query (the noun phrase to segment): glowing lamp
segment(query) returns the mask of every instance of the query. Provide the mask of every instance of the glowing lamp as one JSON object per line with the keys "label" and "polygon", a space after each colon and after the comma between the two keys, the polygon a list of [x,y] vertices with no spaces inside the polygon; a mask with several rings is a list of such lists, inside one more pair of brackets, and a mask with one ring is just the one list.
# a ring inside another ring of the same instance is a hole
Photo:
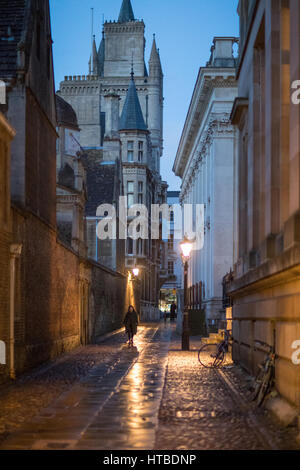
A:
{"label": "glowing lamp", "polygon": [[182,256],[184,259],[189,259],[190,257],[191,252],[193,248],[193,242],[191,241],[185,236],[184,240],[180,243],[180,247]]}
{"label": "glowing lamp", "polygon": [[139,269],[138,268],[134,268],[133,271],[133,275],[136,277],[138,277],[139,273]]}

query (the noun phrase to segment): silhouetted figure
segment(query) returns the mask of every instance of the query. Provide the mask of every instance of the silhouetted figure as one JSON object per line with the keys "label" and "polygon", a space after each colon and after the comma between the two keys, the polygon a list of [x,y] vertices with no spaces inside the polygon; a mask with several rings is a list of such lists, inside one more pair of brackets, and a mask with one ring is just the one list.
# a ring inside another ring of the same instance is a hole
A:
{"label": "silhouetted figure", "polygon": [[176,313],[177,307],[175,303],[172,303],[170,310],[170,320],[171,322],[175,321],[176,315]]}
{"label": "silhouetted figure", "polygon": [[131,305],[130,305],[124,320],[125,329],[128,336],[128,342],[130,346],[132,345],[133,347],[133,339],[137,332],[138,318],[138,316],[133,306]]}

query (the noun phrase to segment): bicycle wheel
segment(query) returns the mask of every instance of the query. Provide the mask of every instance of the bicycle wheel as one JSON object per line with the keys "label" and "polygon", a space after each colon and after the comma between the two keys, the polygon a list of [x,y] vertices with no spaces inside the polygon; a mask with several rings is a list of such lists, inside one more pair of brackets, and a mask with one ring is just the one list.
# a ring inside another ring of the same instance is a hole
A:
{"label": "bicycle wheel", "polygon": [[202,366],[206,368],[215,368],[220,366],[223,362],[225,354],[224,355],[224,350],[220,348],[220,344],[204,344],[200,349],[198,353],[198,359]]}
{"label": "bicycle wheel", "polygon": [[262,364],[259,369],[255,378],[253,390],[250,396],[250,401],[255,401],[257,397],[262,384],[265,373],[265,366],[266,365]]}
{"label": "bicycle wheel", "polygon": [[271,384],[272,372],[272,368],[270,367],[266,373],[264,377],[260,388],[257,397],[257,405],[260,406],[261,406],[266,396]]}

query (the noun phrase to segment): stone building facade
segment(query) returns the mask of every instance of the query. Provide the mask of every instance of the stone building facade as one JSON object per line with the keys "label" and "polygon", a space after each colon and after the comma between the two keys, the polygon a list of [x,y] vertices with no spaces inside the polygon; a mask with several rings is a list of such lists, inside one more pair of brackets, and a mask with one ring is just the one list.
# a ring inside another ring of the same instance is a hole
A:
{"label": "stone building facade", "polygon": [[[120,159],[122,168],[124,195],[128,197],[129,205],[143,203],[149,209],[154,204],[166,202],[166,193],[167,185],[160,178],[160,161],[163,151],[163,73],[158,49],[154,37],[149,63],[149,73],[145,61],[145,23],[135,18],[130,0],[123,0],[118,20],[104,23],[101,42],[98,51],[94,37],[88,75],[66,76],[60,87],[59,95],[73,107],[78,117],[78,123],[81,130],[80,143],[85,151],[103,151],[103,162],[113,162]],[[129,236],[126,246],[126,267],[129,271],[136,267],[140,269],[142,284],[142,318],[157,319],[159,315],[158,306],[159,290],[167,275],[167,268],[164,263],[166,247],[162,241],[140,240],[132,240]],[[96,214],[88,213],[90,227],[96,221]]]}
{"label": "stone building facade", "polygon": [[57,140],[57,155],[56,162],[57,184],[57,205],[56,209],[57,217],[57,224],[59,235],[62,241],[72,246],[73,249],[82,256],[86,256],[86,235],[85,208],[87,196],[86,191],[86,174],[80,144],[80,130],[78,126],[76,113],[69,104],[56,94],[57,131],[59,136]]}
{"label": "stone building facade", "polygon": [[[0,248],[1,256],[0,295],[1,312],[0,321],[0,332],[10,344],[6,364],[0,366],[2,378],[14,377],[25,370],[50,359],[77,346],[94,340],[100,335],[121,326],[129,301],[139,310],[140,286],[138,282],[129,282],[127,276],[93,262],[84,255],[83,230],[78,230],[84,223],[84,214],[74,215],[74,207],[84,201],[84,174],[73,154],[65,151],[62,135],[66,136],[65,131],[77,132],[75,120],[57,119],[52,60],[52,47],[49,2],[44,0],[16,0],[0,2],[0,33],[5,32],[0,42],[0,76],[6,85],[6,103],[3,107],[5,119],[1,116],[0,179]],[[73,207],[72,230],[66,240],[62,237],[59,228],[63,214]],[[13,135],[10,125],[14,128],[16,133],[11,145],[11,165],[9,169],[9,141]],[[59,166],[56,165],[56,146],[59,135],[62,139],[58,142]],[[6,176],[11,182],[4,178],[4,161],[6,161]],[[64,172],[66,162],[72,171]],[[58,226],[55,218],[58,206]],[[10,296],[9,303],[7,297],[8,288]],[[56,199],[58,187],[58,205]]]}
{"label": "stone building facade", "polygon": [[[222,307],[222,283],[223,277],[232,265],[234,257],[234,222],[236,215],[236,208],[234,204],[236,188],[235,184],[236,168],[236,132],[229,119],[234,100],[237,95],[237,84],[235,80],[236,66],[233,49],[237,39],[230,37],[214,37],[211,56],[206,66],[200,68],[176,157],[173,170],[182,180],[180,199],[182,205],[191,204],[195,208],[195,204],[204,204],[204,247],[200,250],[194,250],[191,255],[188,278],[189,286],[188,301],[191,319],[197,323],[197,317],[205,316],[207,326],[212,329],[223,326],[224,314]],[[193,215],[195,223],[195,210]]]}
{"label": "stone building facade", "polygon": [[11,313],[10,296],[11,278],[10,278],[14,261],[13,257],[14,247],[12,244],[11,221],[10,202],[10,151],[11,141],[16,134],[7,121],[2,113],[0,113],[0,343],[0,382],[9,375],[9,371],[6,365],[9,361],[8,358],[11,352],[10,343],[12,336],[10,317]]}
{"label": "stone building facade", "polygon": [[238,250],[235,261],[234,278],[230,286],[230,293],[233,300],[233,311],[234,359],[242,364],[251,373],[255,373],[259,362],[264,358],[268,346],[274,346],[276,353],[276,386],[279,393],[291,403],[300,406],[300,366],[293,362],[294,342],[300,339],[300,283],[299,279],[300,259],[299,242],[300,176],[299,172],[300,138],[300,107],[291,100],[291,86],[300,76],[299,36],[300,32],[300,5],[298,0],[267,1],[241,0],[239,6],[241,41],[239,64],[237,75],[239,92],[232,111],[232,120],[239,132],[238,150],[239,156],[238,194],[239,202],[238,233]]}
{"label": "stone building facade", "polygon": [[[168,243],[167,258],[168,277],[161,289],[161,296],[160,298],[161,308],[167,308],[169,309],[172,302],[176,303],[179,308],[181,307],[180,303],[182,283],[182,261],[180,255],[180,241],[176,235],[175,230],[175,220],[174,213],[171,211],[170,223],[170,233],[168,239],[164,240]],[[180,191],[167,191],[167,201],[170,211],[174,205],[180,205],[179,199],[180,195]]]}

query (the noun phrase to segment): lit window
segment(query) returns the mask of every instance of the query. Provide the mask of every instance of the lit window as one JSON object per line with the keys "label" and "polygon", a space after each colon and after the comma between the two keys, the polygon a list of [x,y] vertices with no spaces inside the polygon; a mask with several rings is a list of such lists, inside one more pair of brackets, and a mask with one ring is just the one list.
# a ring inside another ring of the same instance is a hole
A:
{"label": "lit window", "polygon": [[173,275],[174,273],[174,262],[169,262],[168,265],[168,273],[169,275]]}
{"label": "lit window", "polygon": [[170,234],[170,237],[168,241],[168,246],[169,250],[173,250],[174,248],[174,234]]}
{"label": "lit window", "polygon": [[134,142],[132,141],[128,141],[127,144],[127,161],[129,162],[133,162],[134,160]]}
{"label": "lit window", "polygon": [[130,208],[133,204],[134,206],[134,182],[130,181],[128,181],[127,184],[127,190],[128,208]]}
{"label": "lit window", "polygon": [[138,202],[139,204],[143,204],[143,182],[138,182]]}
{"label": "lit window", "polygon": [[133,242],[132,238],[128,238],[127,241],[127,253],[128,255],[132,255],[133,253]]}
{"label": "lit window", "polygon": [[143,241],[142,239],[138,239],[137,242],[137,254],[139,255],[143,255]]}
{"label": "lit window", "polygon": [[139,141],[138,146],[138,161],[141,162],[143,161],[143,155],[144,151],[143,153],[144,143],[141,141]]}

